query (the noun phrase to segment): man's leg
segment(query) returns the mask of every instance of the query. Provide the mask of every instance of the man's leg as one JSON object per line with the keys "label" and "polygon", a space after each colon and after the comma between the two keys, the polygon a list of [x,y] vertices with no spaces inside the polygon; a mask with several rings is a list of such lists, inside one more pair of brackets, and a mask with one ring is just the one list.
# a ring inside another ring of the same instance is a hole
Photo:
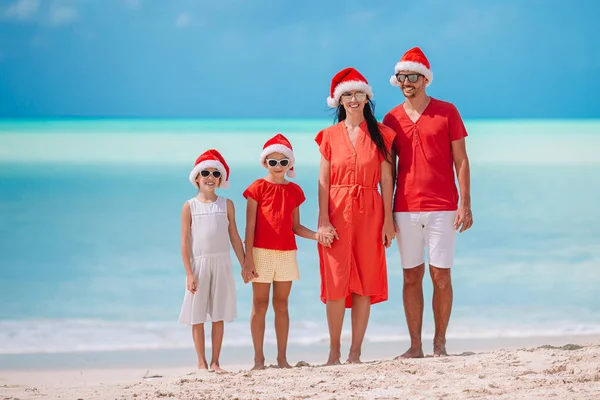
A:
{"label": "man's leg", "polygon": [[403,290],[403,298],[405,314],[411,341],[411,347],[400,357],[407,358],[419,358],[423,356],[421,337],[423,312],[424,305],[422,283],[424,272],[424,228],[420,220],[420,213],[412,213],[394,213],[395,222],[398,229],[397,240],[400,253],[404,279]]}
{"label": "man's leg", "polygon": [[403,297],[404,307],[411,343],[410,347],[405,353],[400,356],[403,358],[422,358],[423,354],[421,336],[424,305],[422,282],[424,274],[424,263],[417,267],[403,270],[404,274]]}
{"label": "man's leg", "polygon": [[435,333],[433,343],[433,351],[434,357],[447,356],[446,347],[446,333],[450,318],[453,300],[453,292],[451,282],[450,268],[440,268],[430,265],[430,272],[433,283],[433,310],[435,325]]}
{"label": "man's leg", "polygon": [[435,331],[433,343],[433,351],[434,357],[447,356],[446,345],[446,333],[449,323],[452,308],[453,298],[453,292],[451,280],[451,269],[454,259],[454,250],[456,239],[456,232],[453,226],[453,222],[455,217],[455,212],[432,212],[427,226],[425,232],[429,247],[430,274],[432,279],[433,287],[433,299],[432,303],[435,325]]}

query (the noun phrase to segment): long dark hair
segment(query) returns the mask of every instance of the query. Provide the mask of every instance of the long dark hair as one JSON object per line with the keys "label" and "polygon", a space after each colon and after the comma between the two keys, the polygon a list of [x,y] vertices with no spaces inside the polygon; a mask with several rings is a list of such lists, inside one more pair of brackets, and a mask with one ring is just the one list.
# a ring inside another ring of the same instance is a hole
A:
{"label": "long dark hair", "polygon": [[[388,156],[389,154],[386,148],[384,140],[382,135],[379,129],[377,121],[374,115],[374,105],[370,99],[369,99],[363,110],[363,113],[367,124],[370,137],[373,142],[376,146],[380,154],[384,160],[389,161]],[[343,105],[340,103],[337,108],[336,115],[337,122],[340,122],[346,119],[346,111]]]}

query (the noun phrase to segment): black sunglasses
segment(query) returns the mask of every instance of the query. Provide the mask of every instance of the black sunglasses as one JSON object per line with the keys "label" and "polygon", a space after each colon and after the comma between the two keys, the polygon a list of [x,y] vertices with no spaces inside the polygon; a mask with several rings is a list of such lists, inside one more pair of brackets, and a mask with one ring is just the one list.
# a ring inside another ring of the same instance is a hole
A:
{"label": "black sunglasses", "polygon": [[278,164],[282,166],[283,167],[285,167],[289,165],[289,159],[285,158],[284,158],[280,160],[274,159],[268,159],[266,160],[268,165],[271,167],[276,167]]}
{"label": "black sunglasses", "polygon": [[424,76],[424,75],[417,73],[413,73],[415,74],[397,74],[395,75],[397,79],[400,83],[403,83],[408,77],[409,82],[414,83],[416,83],[418,81],[419,77]]}
{"label": "black sunglasses", "polygon": [[221,177],[221,172],[217,171],[218,170],[212,171],[206,170],[202,170],[201,172],[200,170],[200,175],[205,178],[209,177],[212,174],[213,177],[217,179]]}

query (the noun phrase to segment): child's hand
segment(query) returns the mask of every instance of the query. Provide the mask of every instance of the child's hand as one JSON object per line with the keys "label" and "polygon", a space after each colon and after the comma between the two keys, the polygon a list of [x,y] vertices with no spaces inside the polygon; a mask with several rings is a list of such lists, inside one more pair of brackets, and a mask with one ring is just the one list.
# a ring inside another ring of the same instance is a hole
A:
{"label": "child's hand", "polygon": [[331,247],[331,245],[335,237],[333,234],[327,234],[317,233],[315,239],[322,245],[326,247]]}
{"label": "child's hand", "polygon": [[195,276],[193,275],[187,275],[186,278],[186,284],[187,290],[191,292],[193,294],[195,294],[197,289],[197,281]]}
{"label": "child's hand", "polygon": [[339,239],[336,229],[328,222],[321,225],[318,230],[318,234],[317,239],[319,243],[326,247],[330,247],[334,239]]}
{"label": "child's hand", "polygon": [[246,257],[244,261],[244,265],[242,266],[242,270],[241,274],[245,284],[246,283],[247,283],[253,279],[258,277],[253,260],[251,257]]}
{"label": "child's hand", "polygon": [[316,235],[316,240],[322,245],[326,247],[330,247],[333,242],[333,240],[337,238],[337,233],[334,229],[330,231],[319,231]]}
{"label": "child's hand", "polygon": [[326,246],[331,247],[331,245],[333,242],[335,238],[335,235],[332,233],[328,233],[330,234],[324,234],[323,236],[323,240]]}

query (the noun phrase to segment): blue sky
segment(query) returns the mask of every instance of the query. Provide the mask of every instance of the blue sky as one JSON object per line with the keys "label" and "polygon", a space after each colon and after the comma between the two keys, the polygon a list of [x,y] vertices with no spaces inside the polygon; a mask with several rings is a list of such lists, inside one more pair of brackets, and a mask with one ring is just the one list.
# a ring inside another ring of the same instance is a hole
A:
{"label": "blue sky", "polygon": [[407,49],[420,45],[430,60],[435,79],[428,91],[432,96],[455,103],[465,118],[555,118],[600,117],[600,2],[581,0],[568,5],[563,1],[544,0],[466,1],[355,1],[211,0],[0,0],[0,118],[85,116],[94,117],[329,117],[326,103],[331,77],[339,70],[351,65],[362,71],[373,87],[379,117],[403,100],[400,91],[388,83],[395,64]]}

